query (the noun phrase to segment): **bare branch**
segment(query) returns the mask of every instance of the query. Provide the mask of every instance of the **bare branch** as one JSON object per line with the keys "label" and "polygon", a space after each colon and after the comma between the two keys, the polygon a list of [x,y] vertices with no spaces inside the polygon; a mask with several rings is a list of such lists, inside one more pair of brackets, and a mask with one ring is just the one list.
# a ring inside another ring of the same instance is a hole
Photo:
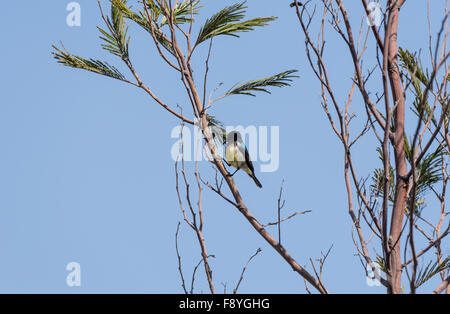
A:
{"label": "bare branch", "polygon": [[175,245],[178,262],[178,268],[180,276],[182,283],[182,287],[186,295],[188,292],[186,288],[181,263],[181,257],[179,253],[178,244],[178,236],[180,225],[182,223],[178,222],[177,229],[175,235]]}
{"label": "bare branch", "polygon": [[298,215],[302,215],[311,212],[311,210],[305,210],[307,211],[296,212],[284,218],[279,220],[279,221],[274,222],[270,222],[262,225],[264,228],[269,226],[273,226],[281,224],[281,223],[291,219],[292,218]]}
{"label": "bare branch", "polygon": [[449,276],[441,282],[435,290],[433,290],[432,294],[439,294],[446,289],[448,289],[448,287],[450,283],[450,276]]}
{"label": "bare branch", "polygon": [[233,291],[233,294],[236,294],[239,287],[244,277],[245,272],[247,267],[251,260],[259,254],[262,251],[259,247],[256,252],[256,253],[253,254],[246,263],[244,267],[243,268],[241,275],[235,288]]}

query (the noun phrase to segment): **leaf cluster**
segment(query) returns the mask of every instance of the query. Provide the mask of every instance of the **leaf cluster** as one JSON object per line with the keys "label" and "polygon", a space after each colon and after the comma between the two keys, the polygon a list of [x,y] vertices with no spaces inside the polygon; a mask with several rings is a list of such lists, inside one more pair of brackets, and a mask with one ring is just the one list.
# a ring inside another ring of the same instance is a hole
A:
{"label": "leaf cluster", "polygon": [[58,63],[69,67],[81,69],[113,78],[121,80],[125,80],[125,76],[115,67],[105,62],[99,60],[91,59],[86,59],[79,56],[70,54],[63,46],[63,51],[52,44],[52,48],[56,51],[52,52],[53,56],[57,61]]}
{"label": "leaf cluster", "polygon": [[437,260],[434,264],[431,260],[424,269],[419,272],[416,281],[415,285],[418,287],[422,285],[438,273],[448,271],[450,268],[450,256],[449,254],[440,264]]}
{"label": "leaf cluster", "polygon": [[105,42],[102,46],[102,48],[111,53],[125,60],[129,60],[129,47],[130,37],[127,36],[128,28],[124,20],[122,12],[117,6],[111,4],[111,18],[107,16],[105,18],[105,22],[107,26],[108,30],[105,30],[97,25],[97,29],[101,32],[102,36],[99,37]]}
{"label": "leaf cluster", "polygon": [[295,70],[289,70],[278,74],[268,77],[261,79],[248,81],[244,83],[237,85],[233,86],[226,94],[233,95],[246,95],[255,96],[254,92],[264,92],[270,94],[270,91],[267,90],[267,87],[281,87],[290,86],[290,82],[293,80],[291,79],[299,77],[293,74],[299,71]]}
{"label": "leaf cluster", "polygon": [[238,37],[238,33],[251,31],[256,27],[266,26],[271,21],[275,20],[277,17],[260,17],[242,21],[245,16],[246,1],[226,7],[211,17],[207,19],[200,31],[196,41],[196,45],[216,36],[223,35]]}

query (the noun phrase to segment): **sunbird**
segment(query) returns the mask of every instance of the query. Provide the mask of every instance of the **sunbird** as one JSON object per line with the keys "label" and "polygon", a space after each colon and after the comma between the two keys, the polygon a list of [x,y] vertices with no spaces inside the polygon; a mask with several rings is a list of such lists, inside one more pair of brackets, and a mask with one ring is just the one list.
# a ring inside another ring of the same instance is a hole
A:
{"label": "sunbird", "polygon": [[262,185],[256,177],[254,172],[254,168],[247,149],[245,145],[242,140],[240,133],[236,131],[232,131],[227,135],[226,140],[225,156],[227,163],[238,169],[231,175],[233,175],[240,169],[244,170],[254,181],[259,188],[262,188]]}

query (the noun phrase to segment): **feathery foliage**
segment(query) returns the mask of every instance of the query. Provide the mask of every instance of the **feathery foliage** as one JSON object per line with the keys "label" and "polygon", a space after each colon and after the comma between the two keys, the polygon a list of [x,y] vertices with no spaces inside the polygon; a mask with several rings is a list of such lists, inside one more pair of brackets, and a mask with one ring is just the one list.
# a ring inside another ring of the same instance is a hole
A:
{"label": "feathery foliage", "polygon": [[206,117],[208,121],[208,125],[210,126],[223,128],[224,126],[222,122],[216,118],[216,116],[211,115],[207,114]]}
{"label": "feathery foliage", "polygon": [[218,144],[223,145],[224,142],[225,144],[226,138],[226,131],[222,122],[220,121],[214,116],[207,114],[206,119],[207,117],[208,122],[208,126],[210,127],[212,131],[212,135],[214,139],[214,140],[218,141]]}
{"label": "feathery foliage", "polygon": [[[174,51],[171,43],[164,35],[159,29],[154,26],[147,16],[146,12],[140,11],[139,10],[139,14],[135,12],[129,7],[126,5],[126,1],[122,0],[110,0],[112,5],[118,9],[122,14],[126,18],[133,21],[140,26],[150,34],[154,33],[157,40],[168,52],[174,55]],[[150,14],[153,20],[157,21],[162,12],[155,2],[151,0],[146,0],[146,4]]]}
{"label": "feathery foliage", "polygon": [[[442,146],[438,146],[436,150],[433,152],[426,154],[420,163],[416,167],[417,197],[427,191],[430,187],[443,179],[442,174],[442,170],[441,168],[443,159],[446,154],[446,152]],[[405,152],[407,160],[411,164],[414,158],[410,148],[407,140],[405,140]]]}
{"label": "feathery foliage", "polygon": [[[426,154],[419,164],[416,167],[416,173],[415,214],[416,215],[420,216],[421,211],[426,205],[424,195],[435,184],[443,180],[442,176],[441,165],[446,152],[442,146],[440,146],[433,152]],[[372,176],[372,183],[370,188],[374,196],[379,197],[384,197],[384,186],[385,174],[384,169],[376,168]],[[393,167],[390,167],[389,182],[389,201],[393,203],[395,190],[395,171]],[[405,152],[407,160],[411,164],[414,157],[408,140],[405,136],[404,142]],[[377,148],[380,160],[383,161],[383,153],[381,148]],[[407,203],[409,207],[412,195],[410,193]]]}
{"label": "feathery foliage", "polygon": [[[109,31],[109,32],[97,26],[98,30],[102,33],[101,39],[106,42],[102,45],[103,49],[125,60],[129,60],[129,45],[130,37],[127,37],[127,33],[128,29],[124,20],[122,12],[113,2],[111,5],[111,20],[107,15],[105,18],[105,22]],[[122,3],[126,4],[126,0]]]}
{"label": "feathery foliage", "polygon": [[431,260],[426,267],[421,271],[419,273],[417,277],[415,285],[418,287],[425,283],[435,275],[439,273],[447,270],[450,269],[450,255],[449,255],[440,263],[436,262],[432,264]]}
{"label": "feathery foliage", "polygon": [[[178,25],[188,22],[191,22],[192,16],[198,14],[200,7],[199,0],[184,0],[175,7],[173,11],[174,23]],[[131,10],[131,7],[126,6],[127,0],[110,0],[112,5],[116,7],[128,18],[134,21],[144,28],[149,32],[151,24],[145,12],[139,10],[139,14]],[[145,0],[145,4],[148,9],[152,19],[157,23],[159,19],[162,15],[161,21],[158,23],[158,27],[161,27],[167,24],[168,20],[164,15],[164,11],[155,1],[151,0]]]}
{"label": "feathery foliage", "polygon": [[[411,88],[415,97],[412,110],[416,115],[416,116],[420,116],[420,112],[423,112],[422,119],[424,122],[427,121],[432,112],[431,108],[429,104],[428,100],[423,101],[424,93],[421,85],[427,86],[429,82],[429,76],[428,71],[424,70],[421,64],[419,59],[413,54],[407,50],[399,48],[399,58],[401,62],[401,66],[408,71],[409,77],[408,77],[411,82],[412,88]],[[437,122],[433,115],[432,120],[435,124]],[[423,109],[421,107],[423,102]]]}
{"label": "feathery foliage", "polygon": [[81,57],[74,55],[70,54],[63,46],[64,51],[60,50],[56,46],[52,45],[52,48],[56,51],[52,52],[54,58],[62,65],[85,70],[106,76],[114,78],[120,80],[126,80],[124,74],[120,73],[118,69],[111,65],[106,62],[101,61],[93,59],[85,59]]}
{"label": "feathery foliage", "polygon": [[154,0],[145,0],[145,4],[142,0],[142,2],[148,9],[153,20],[157,21],[158,19],[163,13],[162,9],[159,6]]}
{"label": "feathery foliage", "polygon": [[375,263],[379,266],[379,269],[385,273],[387,272],[387,267],[386,269],[385,263],[383,257],[382,257],[378,255],[377,254],[376,259]]}
{"label": "feathery foliage", "polygon": [[268,25],[267,23],[276,19],[276,17],[270,17],[256,18],[244,21],[241,21],[244,17],[246,7],[244,2],[236,4],[226,7],[208,19],[206,21],[200,31],[195,46],[211,38],[221,35],[227,35],[237,37],[239,37],[236,33],[252,31],[255,27]]}
{"label": "feathery foliage", "polygon": [[[418,164],[416,168],[418,192],[422,193],[430,186],[442,180],[441,165],[443,157],[446,153],[443,147],[439,146],[434,152],[426,154],[420,163]],[[382,195],[383,185],[384,170],[380,169],[376,169],[373,176],[373,185],[370,187]],[[412,163],[413,155],[410,145],[407,139],[405,137],[404,144],[406,157],[409,163]],[[390,181],[391,185],[395,184],[394,175],[394,169],[391,167]],[[383,161],[383,153],[380,147],[376,149],[379,154],[379,159]]]}
{"label": "feathery foliage", "polygon": [[402,67],[408,70],[409,73],[413,79],[415,78],[422,83],[422,84],[427,85],[429,81],[429,76],[427,72],[426,74],[417,57],[407,50],[403,49],[399,46],[399,56],[401,63]]}
{"label": "feathery foliage", "polygon": [[267,90],[266,87],[279,87],[290,86],[290,82],[292,82],[292,79],[299,76],[291,74],[298,72],[297,70],[289,70],[266,78],[256,80],[248,81],[244,83],[238,85],[234,85],[227,93],[229,95],[246,95],[255,96],[254,92],[264,92],[270,94],[270,91]]}
{"label": "feathery foliage", "polygon": [[[138,14],[132,10],[131,9],[131,8],[126,5],[126,1],[124,0],[109,0],[111,1],[111,5],[121,12],[124,17],[135,22],[140,26],[146,30],[149,31],[151,26],[150,22],[146,16],[141,12],[141,14]],[[152,14],[155,11],[151,10]],[[150,4],[149,7],[151,8]],[[147,3],[149,2],[148,0]]]}
{"label": "feathery foliage", "polygon": [[[174,23],[178,25],[186,23],[190,23],[193,18],[194,15],[198,14],[199,10],[201,6],[199,4],[200,0],[184,0],[184,1],[178,4],[174,9],[173,14],[174,18]],[[164,15],[161,20],[160,26],[167,24],[167,19]]]}
{"label": "feathery foliage", "polygon": [[[385,173],[384,169],[378,168],[374,170],[372,177],[372,183],[370,186],[372,193],[377,197],[384,197],[384,191]],[[389,195],[388,197],[389,201],[393,202],[395,189],[395,173],[394,168],[390,166],[389,177],[388,175],[389,181]],[[382,149],[378,147],[377,151],[379,155],[379,159],[383,162],[383,153]]]}

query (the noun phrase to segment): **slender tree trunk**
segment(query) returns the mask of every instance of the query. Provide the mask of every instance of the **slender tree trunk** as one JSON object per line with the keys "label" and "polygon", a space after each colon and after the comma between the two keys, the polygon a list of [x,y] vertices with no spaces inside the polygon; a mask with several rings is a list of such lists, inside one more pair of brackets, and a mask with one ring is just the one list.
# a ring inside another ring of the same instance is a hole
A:
{"label": "slender tree trunk", "polygon": [[390,64],[389,72],[389,76],[395,109],[393,113],[394,121],[394,152],[396,176],[395,196],[391,220],[389,242],[389,268],[391,280],[390,293],[401,293],[401,280],[402,266],[400,250],[400,239],[404,214],[407,198],[407,183],[405,180],[407,173],[407,165],[404,145],[405,125],[405,101],[399,71],[397,55],[398,48],[397,41],[398,26],[400,5],[398,1],[390,12],[392,16],[390,28],[390,38],[388,38],[388,43],[389,47],[388,51]]}

